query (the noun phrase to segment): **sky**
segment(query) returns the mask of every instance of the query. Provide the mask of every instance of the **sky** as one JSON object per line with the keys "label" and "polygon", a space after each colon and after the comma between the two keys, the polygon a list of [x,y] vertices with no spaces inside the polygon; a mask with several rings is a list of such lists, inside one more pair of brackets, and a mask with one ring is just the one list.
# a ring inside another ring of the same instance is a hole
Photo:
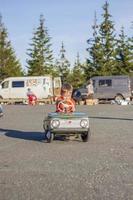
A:
{"label": "sky", "polygon": [[[59,57],[59,53],[61,46],[63,40],[66,52],[66,56],[69,61],[73,64],[79,51],[80,61],[84,62],[88,55],[86,49],[88,47],[86,40],[92,37],[92,27],[94,19],[94,13],[97,12],[97,22],[100,24],[102,20],[103,9],[102,8],[106,0],[21,0],[23,1],[15,0],[0,0],[0,11],[4,24],[7,29],[8,33],[8,37],[11,42],[17,56],[21,63],[24,69],[26,65],[26,60],[28,57],[26,53],[32,38],[34,30],[39,26],[39,20],[40,14],[43,14],[45,21],[45,26],[47,27],[49,35],[51,38],[52,48],[55,59]],[[133,0],[108,0],[109,6],[109,12],[112,16],[112,20],[115,24],[116,34],[118,35],[122,26],[124,26],[126,35],[131,37],[133,34],[133,29],[131,29],[131,23],[133,20]]]}

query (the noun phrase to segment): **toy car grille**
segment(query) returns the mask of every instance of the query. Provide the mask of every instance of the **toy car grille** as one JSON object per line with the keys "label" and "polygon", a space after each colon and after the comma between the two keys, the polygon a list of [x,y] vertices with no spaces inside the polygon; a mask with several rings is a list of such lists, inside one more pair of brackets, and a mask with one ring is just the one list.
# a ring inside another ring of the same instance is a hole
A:
{"label": "toy car grille", "polygon": [[62,120],[64,119],[60,120],[60,124],[59,128],[81,128],[80,123],[81,120],[78,119],[74,120],[69,119],[67,120]]}

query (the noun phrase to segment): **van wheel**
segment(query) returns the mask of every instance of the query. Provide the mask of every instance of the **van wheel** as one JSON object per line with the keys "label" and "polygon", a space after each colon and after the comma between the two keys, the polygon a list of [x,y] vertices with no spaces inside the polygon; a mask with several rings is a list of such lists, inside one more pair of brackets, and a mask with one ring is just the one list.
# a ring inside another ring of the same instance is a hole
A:
{"label": "van wheel", "polygon": [[124,100],[124,97],[120,94],[115,96],[115,101],[118,102],[121,100]]}

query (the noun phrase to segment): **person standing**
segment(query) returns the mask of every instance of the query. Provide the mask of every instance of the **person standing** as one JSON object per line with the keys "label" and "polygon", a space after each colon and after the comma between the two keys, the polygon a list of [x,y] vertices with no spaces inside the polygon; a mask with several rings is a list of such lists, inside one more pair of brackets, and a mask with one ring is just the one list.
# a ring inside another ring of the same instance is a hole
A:
{"label": "person standing", "polygon": [[90,79],[88,82],[87,88],[88,90],[88,99],[93,99],[94,95],[93,81]]}

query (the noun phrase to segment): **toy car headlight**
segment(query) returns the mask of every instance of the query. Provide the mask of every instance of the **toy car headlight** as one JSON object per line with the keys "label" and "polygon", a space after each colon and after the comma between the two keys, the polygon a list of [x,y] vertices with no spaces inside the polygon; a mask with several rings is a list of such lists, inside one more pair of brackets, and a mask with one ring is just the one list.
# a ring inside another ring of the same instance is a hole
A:
{"label": "toy car headlight", "polygon": [[82,128],[86,128],[88,124],[88,121],[86,119],[82,119],[84,120],[81,120],[80,125]]}
{"label": "toy car headlight", "polygon": [[56,128],[59,127],[60,123],[59,120],[52,120],[51,122],[51,126],[52,128]]}

